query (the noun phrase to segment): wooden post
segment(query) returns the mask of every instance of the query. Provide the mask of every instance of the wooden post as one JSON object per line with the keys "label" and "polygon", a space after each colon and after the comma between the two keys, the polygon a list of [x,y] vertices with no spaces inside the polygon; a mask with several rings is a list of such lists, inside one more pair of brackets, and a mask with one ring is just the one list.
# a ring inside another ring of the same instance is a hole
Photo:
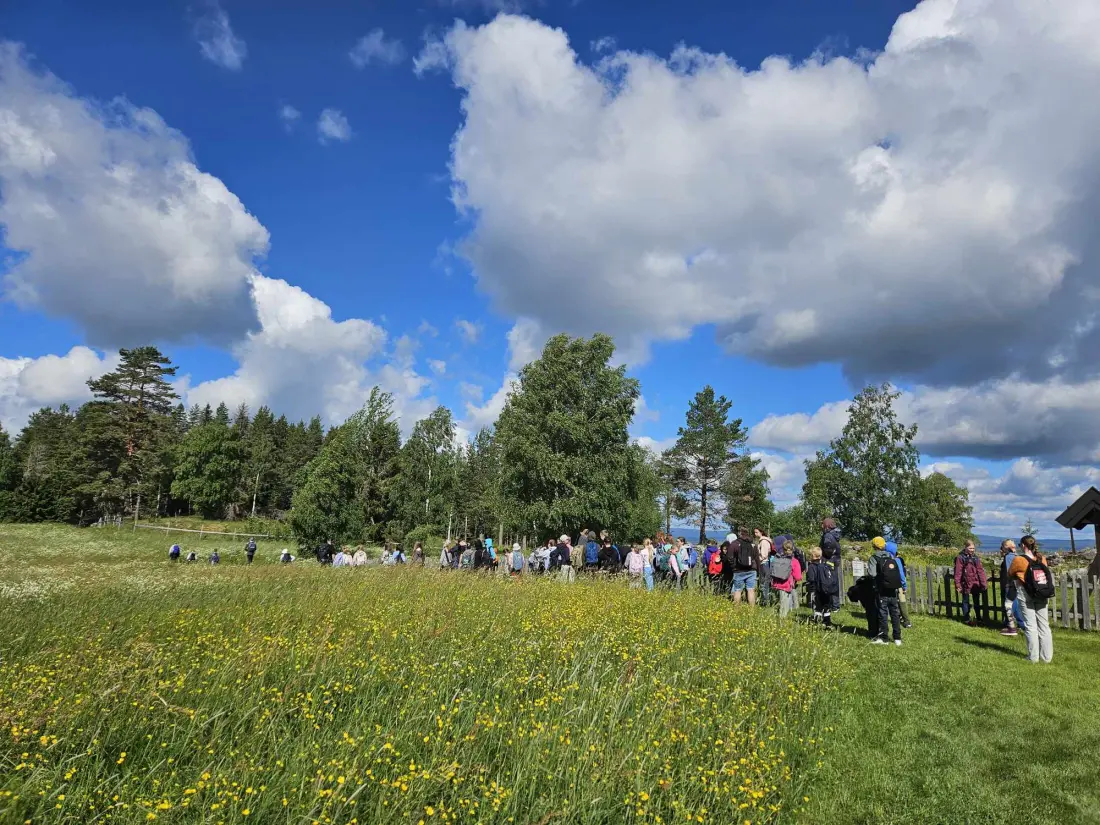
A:
{"label": "wooden post", "polygon": [[1059,583],[1061,594],[1061,623],[1063,628],[1069,628],[1069,614],[1068,607],[1067,578],[1064,572],[1059,577]]}
{"label": "wooden post", "polygon": [[953,574],[946,570],[943,572],[944,590],[944,599],[946,610],[946,615],[948,619],[953,619],[953,591],[951,586]]}
{"label": "wooden post", "polygon": [[1089,597],[1088,576],[1080,576],[1078,580],[1080,585],[1081,597],[1081,610],[1080,610],[1082,626],[1082,630],[1088,631],[1092,629],[1091,614],[1091,601]]}
{"label": "wooden post", "polygon": [[136,532],[137,525],[138,521],[141,502],[141,497],[140,492],[137,497],[136,502],[134,514],[133,532]]}
{"label": "wooden post", "polygon": [[504,546],[503,522],[500,521],[498,531],[498,538],[497,542],[498,548],[503,548]]}
{"label": "wooden post", "polygon": [[1076,553],[1075,543],[1074,536],[1074,529],[1071,527],[1069,531],[1070,536],[1071,548],[1071,553]]}

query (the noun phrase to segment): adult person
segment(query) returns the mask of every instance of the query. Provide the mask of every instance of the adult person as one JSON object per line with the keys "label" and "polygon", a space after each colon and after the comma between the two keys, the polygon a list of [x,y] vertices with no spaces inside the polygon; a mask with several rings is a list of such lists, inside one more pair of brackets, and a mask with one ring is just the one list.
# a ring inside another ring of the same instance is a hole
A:
{"label": "adult person", "polygon": [[400,545],[396,545],[392,557],[392,564],[397,565],[404,565],[406,562],[406,557]]}
{"label": "adult person", "polygon": [[170,547],[169,554],[169,559],[174,562],[178,561],[180,557],[181,552],[181,548],[178,544],[174,544]]}
{"label": "adult person", "polygon": [[1001,635],[1010,636],[1018,636],[1018,629],[1022,622],[1020,607],[1018,601],[1018,590],[1015,578],[1010,575],[1009,571],[1017,556],[1017,551],[1015,542],[1009,538],[1002,542],[1000,549],[1001,557],[999,572],[1000,583],[1003,596],[1003,607],[1005,615],[1005,621],[1001,631]]}
{"label": "adult person", "polygon": [[334,545],[330,537],[316,549],[316,557],[319,563],[326,565],[332,564],[335,554]]}
{"label": "adult person", "polygon": [[257,545],[254,537],[250,537],[245,546],[246,560],[247,558],[247,565],[252,563],[257,549]]}
{"label": "adult person", "polygon": [[508,567],[510,575],[514,578],[520,578],[525,566],[525,561],[520,543],[514,542],[508,558]]}
{"label": "adult person", "polygon": [[[761,575],[759,579],[759,602],[762,606],[766,606],[770,603],[771,591],[771,576],[766,574],[769,560],[773,553],[775,546],[769,536],[760,528],[754,528],[753,533],[757,562],[757,568]],[[782,542],[777,546],[782,548]]]}
{"label": "adult person", "polygon": [[627,554],[626,569],[631,588],[638,588],[642,587],[645,565],[645,559],[638,545],[632,544]]}
{"label": "adult person", "polygon": [[450,540],[445,540],[443,544],[439,560],[440,569],[450,569],[453,565]]}
{"label": "adult person", "polygon": [[[838,580],[841,574],[842,557],[841,544],[841,531],[832,517],[822,519],[821,527],[823,532],[819,544],[822,550],[824,563],[832,564]],[[838,611],[841,607],[839,590],[834,599],[832,607],[834,612]]]}
{"label": "adult person", "polygon": [[749,606],[755,606],[758,575],[755,550],[752,543],[751,536],[747,528],[741,528],[731,542],[732,533],[727,536],[727,549],[724,553],[723,560],[724,564],[728,564],[732,572],[731,594],[735,604],[740,604],[742,597],[745,592]]}
{"label": "adult person", "polygon": [[192,550],[188,552],[185,561],[191,563],[197,561],[197,555],[196,551]]}
{"label": "adult person", "polygon": [[352,565],[358,567],[367,565],[367,555],[364,548],[360,544],[357,548],[352,558]]}
{"label": "adult person", "polygon": [[480,538],[473,539],[473,569],[480,569],[488,564],[488,555],[485,549],[484,544]]}
{"label": "adult person", "polygon": [[654,550],[652,540],[645,538],[641,551],[643,558],[643,579],[647,591],[652,591],[654,588]]}
{"label": "adult person", "polygon": [[209,557],[209,563],[212,565],[216,565],[220,563],[220,556],[216,548],[211,553]]}
{"label": "adult person", "polygon": [[896,558],[886,550],[886,541],[881,537],[877,537],[872,541],[876,551],[872,554],[868,567],[868,573],[875,582],[879,606],[879,633],[872,641],[877,644],[887,644],[888,625],[892,626],[893,638],[895,646],[901,646],[902,642],[901,613],[897,594],[907,586],[904,573]]}
{"label": "adult person", "polygon": [[[985,599],[988,584],[986,573],[980,559],[977,555],[974,542],[968,539],[964,545],[962,552],[956,557],[954,565],[954,578],[956,590],[962,595],[963,621],[972,628],[985,618],[982,603]],[[971,605],[972,601],[977,621],[971,618]]]}
{"label": "adult person", "polygon": [[422,542],[418,541],[414,545],[414,563],[421,566],[424,566],[424,554],[422,546]]}
{"label": "adult person", "polygon": [[350,560],[347,553],[346,554],[342,546],[336,553],[331,564],[335,568],[340,568],[350,566]]}
{"label": "adult person", "polygon": [[803,578],[803,571],[799,561],[794,554],[794,543],[790,540],[785,540],[779,553],[771,557],[770,571],[764,576],[772,579],[771,586],[778,594],[780,618],[786,618],[796,606],[794,587]]}
{"label": "adult person", "polygon": [[1048,600],[1054,593],[1053,579],[1045,558],[1039,551],[1038,545],[1034,537],[1029,535],[1020,540],[1020,552],[1012,562],[1009,573],[1016,580],[1017,596],[1023,618],[1022,625],[1027,645],[1028,661],[1050,663],[1053,658],[1053,643],[1048,614]]}
{"label": "adult person", "polygon": [[599,568],[599,554],[600,546],[596,540],[594,533],[589,533],[586,540],[583,550],[584,556],[584,569],[586,572],[593,573],[597,572]]}
{"label": "adult person", "polygon": [[283,549],[280,555],[280,563],[284,564],[288,564],[293,562],[295,558],[289,551],[287,548],[283,548]]}

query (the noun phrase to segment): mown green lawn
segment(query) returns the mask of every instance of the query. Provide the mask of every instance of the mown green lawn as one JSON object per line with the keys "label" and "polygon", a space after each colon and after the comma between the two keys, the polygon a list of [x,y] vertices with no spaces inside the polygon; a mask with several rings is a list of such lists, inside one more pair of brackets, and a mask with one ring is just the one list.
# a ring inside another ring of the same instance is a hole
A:
{"label": "mown green lawn", "polygon": [[[647,593],[609,582],[520,581],[414,569],[325,570],[312,563],[276,565],[279,544],[261,544],[256,564],[246,569],[237,541],[203,540],[199,556],[218,546],[223,565],[169,565],[164,535],[111,530],[0,526],[0,822],[319,823],[550,822],[879,823],[1100,823],[1100,700],[1096,696],[1100,635],[1056,631],[1054,665],[1032,666],[1023,658],[1023,640],[918,615],[901,648],[873,646],[853,632],[831,634],[698,593]],[[862,616],[841,614],[851,630]]]}

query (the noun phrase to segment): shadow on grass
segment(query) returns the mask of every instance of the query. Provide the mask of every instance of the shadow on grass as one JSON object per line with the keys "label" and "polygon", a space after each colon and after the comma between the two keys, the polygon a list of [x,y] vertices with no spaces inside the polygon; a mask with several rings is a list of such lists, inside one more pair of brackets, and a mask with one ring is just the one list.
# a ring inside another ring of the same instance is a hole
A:
{"label": "shadow on grass", "polygon": [[982,640],[973,639],[958,635],[954,637],[956,642],[966,645],[1004,654],[1015,658],[1019,658],[1019,652],[1006,647],[1004,645]]}

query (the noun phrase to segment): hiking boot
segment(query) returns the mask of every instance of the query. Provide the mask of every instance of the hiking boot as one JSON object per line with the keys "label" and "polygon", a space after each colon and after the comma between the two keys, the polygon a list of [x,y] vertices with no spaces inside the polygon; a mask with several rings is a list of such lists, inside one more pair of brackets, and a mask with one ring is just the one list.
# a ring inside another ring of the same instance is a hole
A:
{"label": "hiking boot", "polygon": [[1013,637],[1018,635],[1018,630],[1015,628],[1003,628],[1000,632],[1001,635],[1006,636]]}
{"label": "hiking boot", "polygon": [[911,623],[907,623],[903,625],[904,628],[909,629],[913,628],[913,624]]}
{"label": "hiking boot", "polygon": [[880,637],[876,637],[876,638],[872,640],[872,644],[884,645],[888,643],[884,639]]}
{"label": "hiking boot", "polygon": [[900,647],[902,644],[902,640],[898,639],[897,639],[895,640],[894,641],[894,645]]}

